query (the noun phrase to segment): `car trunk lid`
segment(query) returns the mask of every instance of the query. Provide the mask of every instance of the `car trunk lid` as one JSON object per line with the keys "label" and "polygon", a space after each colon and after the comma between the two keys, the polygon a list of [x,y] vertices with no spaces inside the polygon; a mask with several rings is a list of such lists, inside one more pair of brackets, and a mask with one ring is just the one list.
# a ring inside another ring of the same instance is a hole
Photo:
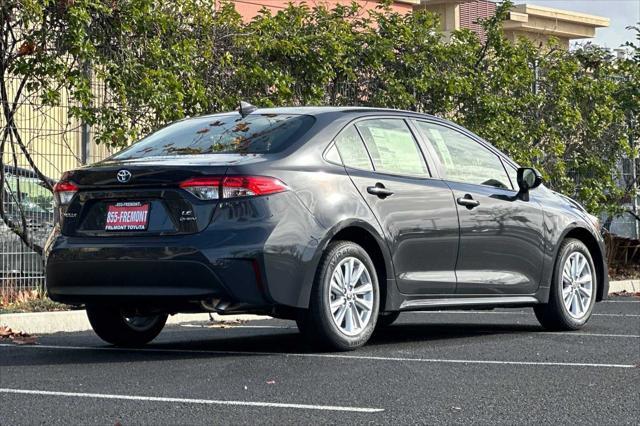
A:
{"label": "car trunk lid", "polygon": [[218,200],[201,200],[179,187],[180,183],[189,179],[208,176],[225,176],[230,166],[264,160],[259,155],[217,154],[179,157],[139,159],[134,161],[105,161],[96,165],[68,172],[63,179],[75,184],[79,191],[62,213],[62,234],[73,236],[97,236],[104,237],[130,235],[172,235],[191,234],[204,230],[209,223],[218,204]]}

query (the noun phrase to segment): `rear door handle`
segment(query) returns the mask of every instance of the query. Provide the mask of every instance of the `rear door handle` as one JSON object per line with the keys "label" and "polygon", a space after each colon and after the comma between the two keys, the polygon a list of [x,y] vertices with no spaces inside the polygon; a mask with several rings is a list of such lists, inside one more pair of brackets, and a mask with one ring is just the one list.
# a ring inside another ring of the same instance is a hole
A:
{"label": "rear door handle", "polygon": [[384,185],[380,183],[376,183],[376,185],[367,187],[367,192],[373,195],[375,195],[382,199],[383,199],[389,196],[393,195],[393,191],[390,190],[384,187]]}
{"label": "rear door handle", "polygon": [[464,195],[466,196],[457,198],[456,200],[459,205],[465,206],[469,210],[474,208],[480,205],[480,201],[474,200],[470,194],[466,194]]}

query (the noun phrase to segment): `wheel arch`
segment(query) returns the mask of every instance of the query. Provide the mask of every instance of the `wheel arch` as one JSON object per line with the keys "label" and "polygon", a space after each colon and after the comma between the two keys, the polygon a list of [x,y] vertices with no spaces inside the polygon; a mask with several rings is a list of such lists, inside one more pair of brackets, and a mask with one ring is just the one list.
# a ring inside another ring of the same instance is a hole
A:
{"label": "wheel arch", "polygon": [[393,300],[397,299],[397,290],[395,286],[394,273],[393,267],[388,249],[384,240],[369,224],[358,222],[348,222],[334,229],[334,231],[322,247],[323,252],[330,243],[334,241],[350,241],[359,245],[368,253],[375,267],[381,293],[380,298],[381,303],[380,308],[381,312],[393,305]]}

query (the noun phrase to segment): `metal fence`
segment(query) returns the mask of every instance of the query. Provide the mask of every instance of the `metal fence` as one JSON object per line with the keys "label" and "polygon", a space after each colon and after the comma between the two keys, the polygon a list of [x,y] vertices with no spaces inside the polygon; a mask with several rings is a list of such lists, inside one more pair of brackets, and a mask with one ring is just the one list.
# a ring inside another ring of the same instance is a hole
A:
{"label": "metal fence", "polygon": [[[631,238],[640,239],[640,222],[631,213],[626,213],[621,216],[613,220],[610,231],[614,234]],[[620,185],[624,187],[629,186],[629,182],[637,182],[638,174],[640,171],[640,158],[636,157],[635,159],[624,159],[621,165],[621,174]],[[627,210],[639,215],[640,199],[640,193],[637,193],[634,201],[630,200],[623,206]]]}
{"label": "metal fence", "polygon": [[[22,140],[38,169],[52,181],[56,181],[64,171],[103,159],[111,153],[107,147],[95,145],[91,133],[83,132],[81,123],[69,116],[70,106],[67,97],[63,95],[61,105],[54,107],[43,106],[38,93],[32,93],[25,97],[16,111],[14,121],[20,133]],[[53,225],[53,197],[50,191],[41,185],[41,181],[32,170],[26,155],[13,143],[6,143],[3,152],[5,179],[5,184],[0,190],[3,191],[3,205],[6,215],[16,223],[22,224],[22,219],[26,221],[26,230],[36,244],[43,246]],[[42,257],[27,246],[4,222],[0,219],[0,299],[13,299],[22,292],[42,288],[44,283],[44,273]],[[18,85],[18,81],[12,81],[9,85],[8,99],[12,99]],[[4,130],[6,126],[4,115],[0,115],[0,129]]]}

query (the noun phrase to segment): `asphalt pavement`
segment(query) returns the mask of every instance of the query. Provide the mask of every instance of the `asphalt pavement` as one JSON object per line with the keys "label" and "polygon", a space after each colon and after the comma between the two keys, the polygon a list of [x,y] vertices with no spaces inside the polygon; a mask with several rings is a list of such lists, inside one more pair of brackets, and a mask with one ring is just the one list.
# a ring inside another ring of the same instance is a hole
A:
{"label": "asphalt pavement", "polygon": [[349,353],[321,353],[308,346],[298,333],[293,322],[276,320],[254,321],[228,327],[197,323],[167,327],[153,343],[140,350],[117,349],[103,343],[90,332],[62,333],[38,337],[37,345],[0,344],[0,425],[43,424],[159,425],[166,424],[319,424],[323,423],[374,424],[635,424],[640,423],[640,298],[619,297],[597,305],[595,314],[583,331],[554,333],[542,331],[530,309],[505,310],[403,313],[397,323],[375,334],[368,346]]}

